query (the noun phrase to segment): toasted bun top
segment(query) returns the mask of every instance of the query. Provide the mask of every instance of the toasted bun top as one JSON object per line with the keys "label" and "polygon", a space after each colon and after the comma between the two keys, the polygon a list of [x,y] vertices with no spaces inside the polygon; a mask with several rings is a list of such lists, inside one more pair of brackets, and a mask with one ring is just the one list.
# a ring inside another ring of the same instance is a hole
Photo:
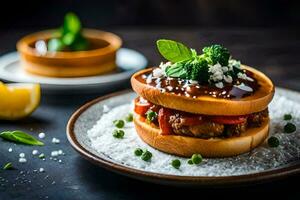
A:
{"label": "toasted bun top", "polygon": [[242,64],[242,68],[247,70],[253,73],[253,77],[257,80],[260,87],[252,95],[238,99],[227,99],[219,98],[208,96],[199,96],[196,98],[181,96],[167,92],[162,93],[159,89],[141,82],[136,78],[143,74],[148,73],[153,69],[148,69],[142,70],[134,74],[131,78],[131,84],[134,91],[139,95],[151,102],[158,105],[169,108],[187,112],[192,113],[210,115],[224,115],[228,116],[239,115],[244,115],[264,110],[268,105],[272,99],[275,91],[274,86],[271,80],[265,75],[261,72],[253,68],[243,65]]}

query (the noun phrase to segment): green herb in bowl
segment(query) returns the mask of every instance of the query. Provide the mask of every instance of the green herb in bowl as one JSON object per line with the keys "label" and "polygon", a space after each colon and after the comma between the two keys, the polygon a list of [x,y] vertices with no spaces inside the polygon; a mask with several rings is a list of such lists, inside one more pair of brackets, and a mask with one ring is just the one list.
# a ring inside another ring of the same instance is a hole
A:
{"label": "green herb in bowl", "polygon": [[88,40],[84,38],[81,32],[82,30],[82,26],[80,20],[77,15],[71,12],[70,12],[65,15],[63,24],[61,28],[59,30],[60,34],[60,38],[53,38],[48,41],[47,46],[48,51],[81,51],[88,50],[89,46]]}

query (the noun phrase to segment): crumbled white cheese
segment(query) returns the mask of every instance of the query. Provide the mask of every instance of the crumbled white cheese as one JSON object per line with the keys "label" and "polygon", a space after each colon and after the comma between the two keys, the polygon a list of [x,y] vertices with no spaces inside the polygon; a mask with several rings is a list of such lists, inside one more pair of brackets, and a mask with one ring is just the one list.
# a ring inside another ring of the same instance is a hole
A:
{"label": "crumbled white cheese", "polygon": [[37,155],[39,153],[38,150],[33,150],[32,153],[33,155]]}
{"label": "crumbled white cheese", "polygon": [[165,74],[165,72],[166,68],[170,66],[171,64],[171,62],[167,62],[165,63],[161,62],[159,66],[160,70],[161,69],[163,73],[164,76]]}
{"label": "crumbled white cheese", "polygon": [[172,91],[173,89],[173,87],[172,86],[168,86],[165,88],[169,91]]}
{"label": "crumbled white cheese", "polygon": [[224,75],[224,77],[223,78],[226,83],[232,83],[233,80],[231,76],[229,75]]}
{"label": "crumbled white cheese", "polygon": [[225,87],[224,86],[223,82],[219,82],[215,83],[215,85],[216,87],[221,89],[221,88]]}
{"label": "crumbled white cheese", "polygon": [[189,83],[194,84],[192,85],[198,84],[198,81],[194,80],[189,80]]}
{"label": "crumbled white cheese", "polygon": [[10,148],[9,147],[8,152],[12,152],[13,150],[14,149]]}
{"label": "crumbled white cheese", "polygon": [[228,67],[224,66],[223,65],[222,70],[224,73],[228,71],[229,70]]}
{"label": "crumbled white cheese", "polygon": [[45,133],[41,132],[42,133],[39,133],[38,137],[41,139],[45,138]]}
{"label": "crumbled white cheese", "polygon": [[234,87],[235,87],[248,92],[253,92],[253,89],[252,88],[248,86],[243,83],[239,84],[241,85],[234,85]]}
{"label": "crumbled white cheese", "polygon": [[155,68],[152,73],[153,75],[153,77],[158,78],[162,77],[163,76],[163,72],[161,68]]}
{"label": "crumbled white cheese", "polygon": [[146,82],[148,84],[150,84],[152,81],[152,75],[151,74],[147,77]]}
{"label": "crumbled white cheese", "polygon": [[45,172],[44,168],[39,168],[39,172]]}

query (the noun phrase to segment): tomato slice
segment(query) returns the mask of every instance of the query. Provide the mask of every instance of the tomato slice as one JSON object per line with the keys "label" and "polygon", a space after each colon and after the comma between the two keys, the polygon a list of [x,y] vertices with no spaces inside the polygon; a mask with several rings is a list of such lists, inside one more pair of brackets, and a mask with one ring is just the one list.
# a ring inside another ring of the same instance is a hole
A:
{"label": "tomato slice", "polygon": [[144,116],[145,114],[149,109],[150,108],[152,108],[150,107],[154,105],[146,100],[142,99],[139,97],[135,99],[135,104],[134,109],[135,113],[139,114],[140,115]]}
{"label": "tomato slice", "polygon": [[170,109],[164,108],[160,108],[158,115],[158,118],[159,126],[161,130],[161,134],[164,135],[168,135],[173,133],[171,125],[169,122],[169,121],[171,114],[172,114]]}
{"label": "tomato slice", "polygon": [[210,121],[221,124],[237,124],[244,123],[247,119],[247,117],[245,116],[212,116],[214,117],[209,117],[209,121]]}
{"label": "tomato slice", "polygon": [[189,126],[198,125],[203,123],[203,119],[202,117],[198,115],[197,117],[197,115],[193,117],[181,117],[180,116],[182,125]]}

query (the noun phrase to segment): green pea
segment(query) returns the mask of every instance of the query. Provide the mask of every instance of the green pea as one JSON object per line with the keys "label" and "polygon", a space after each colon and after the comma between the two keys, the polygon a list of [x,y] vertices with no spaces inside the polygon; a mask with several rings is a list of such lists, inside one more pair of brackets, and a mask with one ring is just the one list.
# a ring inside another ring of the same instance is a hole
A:
{"label": "green pea", "polygon": [[296,126],[292,123],[288,122],[284,127],[284,132],[287,133],[291,133],[296,131]]}
{"label": "green pea", "polygon": [[150,160],[152,157],[152,153],[147,150],[143,152],[141,156],[141,159],[145,161],[150,161]]}
{"label": "green pea", "polygon": [[191,159],[194,165],[195,164],[200,164],[202,161],[202,156],[199,154],[193,154],[191,158]]}
{"label": "green pea", "polygon": [[137,156],[141,156],[143,154],[143,150],[141,148],[137,148],[136,150],[135,148],[134,154]]}
{"label": "green pea", "polygon": [[157,113],[151,110],[148,110],[146,114],[147,118],[147,120],[151,122],[155,120],[157,117]]}
{"label": "green pea", "polygon": [[13,166],[11,162],[7,163],[6,163],[3,168],[5,170],[13,169]]}
{"label": "green pea", "polygon": [[176,159],[174,160],[172,160],[171,164],[174,168],[179,169],[181,164],[180,160]]}
{"label": "green pea", "polygon": [[292,115],[290,114],[285,114],[284,116],[284,120],[291,120],[292,119]]}
{"label": "green pea", "polygon": [[273,136],[269,138],[268,141],[268,145],[271,147],[278,147],[279,145],[279,139],[276,137]]}
{"label": "green pea", "polygon": [[116,127],[119,128],[123,128],[125,124],[124,120],[114,120],[113,122]]}
{"label": "green pea", "polygon": [[132,122],[133,120],[133,115],[134,114],[130,113],[125,117],[126,122]]}
{"label": "green pea", "polygon": [[124,137],[125,132],[122,130],[114,130],[113,132],[113,136],[116,138],[121,139]]}
{"label": "green pea", "polygon": [[193,165],[193,162],[190,158],[187,163],[191,165]]}

